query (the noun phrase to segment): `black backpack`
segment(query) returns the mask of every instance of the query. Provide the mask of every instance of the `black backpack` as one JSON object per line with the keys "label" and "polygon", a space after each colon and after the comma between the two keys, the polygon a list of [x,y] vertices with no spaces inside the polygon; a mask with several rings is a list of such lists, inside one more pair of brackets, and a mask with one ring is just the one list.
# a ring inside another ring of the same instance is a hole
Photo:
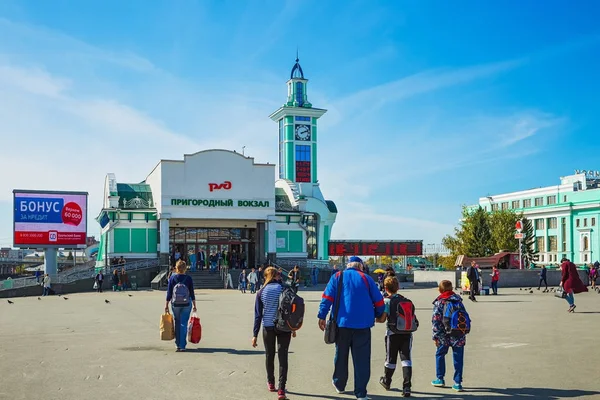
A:
{"label": "black backpack", "polygon": [[299,330],[302,327],[305,309],[305,306],[303,298],[297,295],[291,286],[282,285],[282,291],[279,298],[279,302],[277,314],[275,321],[275,329],[280,332],[291,332]]}
{"label": "black backpack", "polygon": [[400,295],[395,295],[390,298],[388,321],[387,326],[390,331],[396,334],[408,334],[414,332],[418,329],[419,324],[414,311],[414,306],[412,301]]}

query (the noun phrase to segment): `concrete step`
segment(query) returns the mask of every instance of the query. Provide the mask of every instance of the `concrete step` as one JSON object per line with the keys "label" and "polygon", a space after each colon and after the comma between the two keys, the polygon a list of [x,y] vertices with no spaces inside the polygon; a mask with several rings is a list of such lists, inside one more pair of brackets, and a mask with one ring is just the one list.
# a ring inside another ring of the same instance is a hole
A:
{"label": "concrete step", "polygon": [[216,273],[212,274],[206,270],[201,271],[196,271],[192,272],[188,271],[188,275],[193,279],[195,289],[223,289],[224,285],[220,273]]}

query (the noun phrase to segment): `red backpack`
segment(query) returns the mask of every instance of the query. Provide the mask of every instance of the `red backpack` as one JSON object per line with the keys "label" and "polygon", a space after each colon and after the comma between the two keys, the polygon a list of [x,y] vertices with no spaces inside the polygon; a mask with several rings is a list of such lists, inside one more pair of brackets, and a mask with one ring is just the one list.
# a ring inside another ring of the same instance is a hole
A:
{"label": "red backpack", "polygon": [[390,298],[388,321],[387,326],[390,331],[396,334],[406,334],[414,332],[418,329],[419,322],[414,312],[415,308],[412,301],[398,294],[396,294]]}

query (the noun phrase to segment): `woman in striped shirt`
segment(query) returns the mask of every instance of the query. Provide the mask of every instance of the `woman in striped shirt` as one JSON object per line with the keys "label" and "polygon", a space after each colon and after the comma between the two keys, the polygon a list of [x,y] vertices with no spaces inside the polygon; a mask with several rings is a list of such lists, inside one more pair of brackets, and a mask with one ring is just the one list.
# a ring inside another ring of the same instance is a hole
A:
{"label": "woman in striped shirt", "polygon": [[[262,334],[266,355],[267,383],[269,391],[273,392],[277,391],[279,400],[287,399],[286,394],[286,386],[288,367],[288,354],[292,333],[290,332],[280,332],[275,330],[275,321],[279,305],[279,298],[282,291],[282,287],[280,273],[273,267],[268,267],[264,273],[265,284],[257,293],[255,305],[255,317],[252,344],[253,347],[257,347],[257,338],[262,322],[263,328]],[[274,364],[276,349],[274,349],[277,341],[277,351],[279,362],[279,387],[277,390],[275,385]]]}

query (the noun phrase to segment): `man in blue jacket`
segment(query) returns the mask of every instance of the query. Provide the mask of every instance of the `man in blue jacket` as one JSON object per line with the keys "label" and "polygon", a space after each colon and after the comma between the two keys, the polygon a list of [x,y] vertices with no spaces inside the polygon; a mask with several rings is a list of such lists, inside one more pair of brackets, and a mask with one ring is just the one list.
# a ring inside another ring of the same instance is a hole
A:
{"label": "man in blue jacket", "polygon": [[[325,329],[327,316],[336,297],[337,290],[341,289],[339,310],[336,320],[339,329],[336,341],[336,351],[334,361],[333,386],[338,393],[343,393],[348,379],[348,359],[350,351],[352,351],[355,387],[354,394],[359,400],[367,399],[367,385],[370,379],[371,351],[371,329],[374,325],[375,318],[379,318],[384,313],[384,300],[373,279],[363,272],[364,265],[359,257],[354,256],[349,259],[347,270],[338,272],[332,276],[323,294],[318,315],[318,324],[321,330]],[[338,285],[341,274],[343,274],[342,287]]]}

